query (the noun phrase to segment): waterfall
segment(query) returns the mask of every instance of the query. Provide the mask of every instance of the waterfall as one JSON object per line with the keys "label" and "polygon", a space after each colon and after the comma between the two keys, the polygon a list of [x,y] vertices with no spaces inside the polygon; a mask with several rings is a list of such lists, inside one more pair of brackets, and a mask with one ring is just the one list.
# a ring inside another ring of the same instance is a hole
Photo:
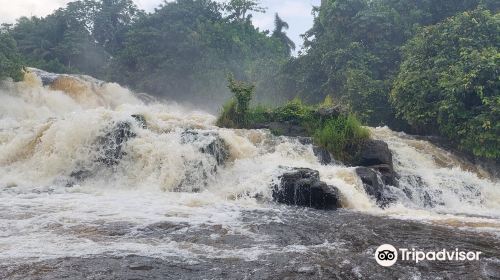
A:
{"label": "waterfall", "polygon": [[[214,221],[231,225],[232,230],[239,230],[237,218],[241,209],[275,210],[270,187],[278,178],[284,168],[301,167],[318,170],[322,181],[339,188],[343,208],[375,215],[428,220],[435,222],[485,228],[500,228],[500,184],[487,176],[479,169],[428,142],[385,128],[371,128],[372,137],[387,142],[393,154],[395,170],[398,174],[398,185],[385,187],[397,200],[382,210],[367,193],[354,168],[335,163],[323,166],[315,156],[312,145],[291,137],[275,136],[266,130],[236,130],[219,128],[214,125],[215,117],[205,112],[188,110],[175,103],[159,102],[143,94],[139,95],[116,84],[103,82],[84,76],[57,75],[31,69],[22,83],[5,82],[0,89],[0,207],[0,216],[8,226],[2,226],[6,238],[0,245],[9,247],[2,252],[9,258],[19,254],[34,255],[35,242],[46,242],[47,251],[57,255],[101,252],[109,249],[110,243],[101,248],[87,248],[77,225],[104,221],[121,221],[126,218],[129,222],[149,224],[165,220],[193,224]],[[147,245],[117,244],[116,248],[124,248],[133,252],[153,249]],[[78,231],[77,235],[61,240],[57,232]],[[188,254],[179,246],[163,251]],[[62,242],[74,242],[70,248],[56,246]],[[32,243],[18,237],[16,232],[22,232]],[[61,219],[69,223],[62,230]],[[24,249],[15,250],[9,243]],[[50,229],[49,234],[39,229]]]}

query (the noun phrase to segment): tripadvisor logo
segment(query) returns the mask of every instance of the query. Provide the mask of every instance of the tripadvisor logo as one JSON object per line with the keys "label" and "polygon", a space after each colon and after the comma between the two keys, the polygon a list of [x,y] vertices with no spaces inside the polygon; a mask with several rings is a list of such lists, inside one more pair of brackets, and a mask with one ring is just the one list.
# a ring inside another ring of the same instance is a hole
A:
{"label": "tripadvisor logo", "polygon": [[399,248],[399,250],[389,244],[380,245],[375,252],[375,259],[379,265],[386,267],[394,265],[398,260],[403,261],[411,261],[417,263],[424,261],[478,261],[479,257],[482,252],[474,251],[460,251],[459,249],[451,250],[443,249],[439,251],[427,251],[427,252],[414,249]]}
{"label": "tripadvisor logo", "polygon": [[378,264],[386,267],[394,265],[397,261],[398,253],[395,247],[389,244],[384,244],[380,246],[379,246],[375,253],[375,258]]}

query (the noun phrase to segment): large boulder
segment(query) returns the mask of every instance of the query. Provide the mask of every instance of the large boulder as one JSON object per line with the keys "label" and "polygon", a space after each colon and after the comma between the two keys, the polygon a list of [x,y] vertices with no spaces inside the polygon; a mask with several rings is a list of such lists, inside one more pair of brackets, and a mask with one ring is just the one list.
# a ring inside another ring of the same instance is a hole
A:
{"label": "large boulder", "polygon": [[318,209],[333,210],[341,207],[339,190],[336,187],[328,185],[324,182],[320,181],[319,172],[315,170],[304,168],[295,168],[282,174],[279,179],[279,184],[273,186],[272,193],[274,201],[289,205],[303,206]]}
{"label": "large boulder", "polygon": [[360,149],[359,155],[356,160],[352,164],[355,166],[359,166],[371,168],[380,174],[384,184],[391,185],[396,185],[397,181],[396,179],[397,175],[393,168],[393,163],[392,154],[388,146],[384,141],[378,140],[369,139],[363,143]]}
{"label": "large boulder", "polygon": [[389,165],[391,168],[393,164],[392,161],[392,154],[388,146],[384,141],[378,140],[369,139],[362,144],[360,151],[360,155],[357,161],[357,165],[362,166],[367,166],[384,165],[382,164]]}
{"label": "large boulder", "polygon": [[360,178],[363,184],[366,193],[371,197],[376,200],[377,204],[382,208],[395,201],[396,199],[392,194],[387,184],[384,183],[381,177],[381,174],[375,170],[371,168],[363,167],[358,167],[355,171]]}

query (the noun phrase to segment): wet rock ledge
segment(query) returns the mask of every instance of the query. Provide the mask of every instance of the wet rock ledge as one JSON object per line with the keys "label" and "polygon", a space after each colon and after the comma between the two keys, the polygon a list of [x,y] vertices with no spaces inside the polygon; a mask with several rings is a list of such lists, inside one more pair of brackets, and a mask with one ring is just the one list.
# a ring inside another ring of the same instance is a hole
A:
{"label": "wet rock ledge", "polygon": [[272,190],[273,200],[279,203],[297,206],[303,206],[317,209],[334,210],[341,207],[340,194],[339,190],[335,186],[328,185],[324,182],[320,181],[319,172],[315,170],[304,168],[293,168],[280,175],[278,184],[273,185]]}

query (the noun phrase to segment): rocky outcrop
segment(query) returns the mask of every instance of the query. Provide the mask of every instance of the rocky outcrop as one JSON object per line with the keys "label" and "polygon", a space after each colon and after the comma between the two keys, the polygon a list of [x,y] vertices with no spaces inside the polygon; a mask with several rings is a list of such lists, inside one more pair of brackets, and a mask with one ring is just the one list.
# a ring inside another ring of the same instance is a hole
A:
{"label": "rocky outcrop", "polygon": [[356,173],[360,178],[366,193],[371,197],[376,200],[377,205],[381,207],[385,207],[396,200],[390,191],[389,186],[393,186],[397,185],[397,175],[393,168],[392,154],[388,146],[384,141],[370,139],[361,146],[358,158],[351,164],[358,166],[356,169]]}
{"label": "rocky outcrop", "polygon": [[354,166],[358,166],[367,167],[372,169],[380,174],[384,184],[393,185],[397,184],[396,178],[396,174],[393,168],[393,163],[392,154],[388,146],[384,141],[370,139],[365,141],[360,150],[359,155],[356,160],[352,163]]}
{"label": "rocky outcrop", "polygon": [[383,164],[392,166],[392,154],[387,144],[383,141],[379,140],[375,140],[369,139],[363,143],[360,153],[360,157],[357,161],[357,165],[362,166],[370,166],[381,165]]}
{"label": "rocky outcrop", "polygon": [[366,193],[371,197],[376,200],[377,205],[383,208],[397,199],[391,193],[387,184],[382,181],[381,174],[372,168],[362,167],[358,167],[355,171],[360,178],[363,184]]}
{"label": "rocky outcrop", "polygon": [[318,171],[305,168],[295,168],[282,174],[279,178],[279,184],[273,186],[272,192],[273,200],[277,202],[289,205],[302,206],[318,209],[333,210],[341,207],[340,198],[340,193],[336,187],[328,185],[320,180]]}
{"label": "rocky outcrop", "polygon": [[137,114],[134,114],[130,116],[132,117],[136,120],[140,127],[144,128],[142,129],[147,129],[147,123],[145,118],[144,115]]}

